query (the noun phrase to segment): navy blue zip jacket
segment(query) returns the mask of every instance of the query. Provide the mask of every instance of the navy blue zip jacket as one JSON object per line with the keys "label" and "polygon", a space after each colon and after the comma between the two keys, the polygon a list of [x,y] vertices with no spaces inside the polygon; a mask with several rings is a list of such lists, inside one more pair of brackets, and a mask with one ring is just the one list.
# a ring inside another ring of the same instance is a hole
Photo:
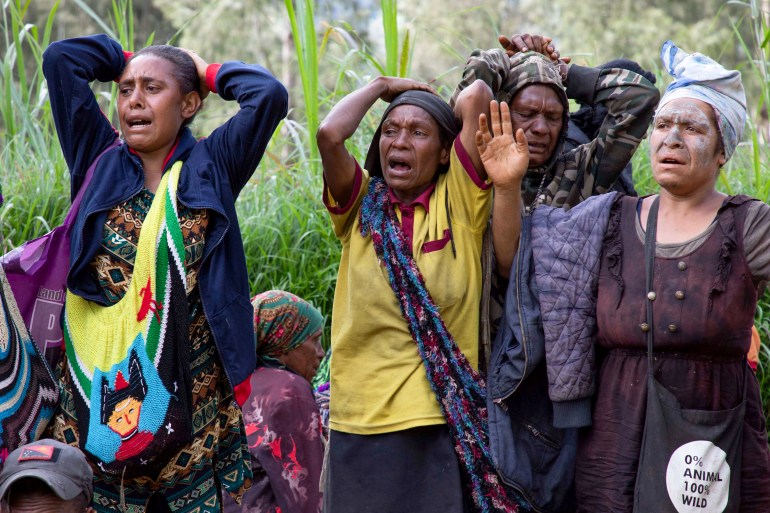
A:
{"label": "navy blue zip jacket", "polygon": [[591,424],[591,408],[594,392],[594,347],[596,335],[596,288],[600,267],[605,233],[612,206],[618,195],[609,193],[592,197],[568,211],[548,206],[540,206],[523,218],[519,246],[512,266],[504,303],[505,313],[493,344],[487,379],[487,399],[490,433],[490,450],[502,481],[526,498],[535,513],[570,513],[575,511],[574,480],[578,428]]}
{"label": "navy blue zip jacket", "polygon": [[[212,64],[207,71],[207,85],[223,99],[240,103],[240,110],[207,138],[196,141],[188,128],[184,128],[165,162],[165,172],[178,160],[184,161],[178,189],[178,201],[191,208],[208,210],[210,217],[198,280],[205,316],[210,326],[228,379],[233,388],[247,382],[256,365],[255,338],[246,263],[235,207],[236,198],[256,168],[277,125],[287,113],[288,94],[284,86],[263,67],[232,61],[220,65]],[[104,35],[62,40],[51,44],[43,54],[43,70],[48,84],[51,107],[62,150],[70,171],[72,198],[77,193],[89,166],[119,135],[101,111],[90,87],[91,81],[109,82],[119,78],[126,64],[126,56],[119,43]],[[106,152],[99,161],[78,213],[71,239],[71,257],[67,285],[72,292],[86,299],[103,304],[98,285],[88,266],[98,251],[108,210],[136,194],[143,188],[144,178],[141,159],[124,144]],[[236,399],[244,399],[249,392],[240,387],[236,391]]]}
{"label": "navy blue zip jacket", "polygon": [[[492,347],[492,353],[487,376],[487,401],[490,436],[489,444],[495,466],[504,484],[525,498],[534,513],[570,513],[575,511],[574,474],[578,432],[576,428],[561,429],[554,426],[553,402],[550,398],[546,364],[546,348],[538,286],[535,282],[535,263],[532,244],[532,230],[533,215],[523,216],[519,246],[512,265],[504,304],[505,312]],[[548,207],[538,207],[537,213]]]}

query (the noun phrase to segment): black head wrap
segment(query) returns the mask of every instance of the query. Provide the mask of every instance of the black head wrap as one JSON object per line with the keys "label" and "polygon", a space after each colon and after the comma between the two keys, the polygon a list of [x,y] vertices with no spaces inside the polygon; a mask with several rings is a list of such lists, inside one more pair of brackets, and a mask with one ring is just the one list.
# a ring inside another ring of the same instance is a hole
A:
{"label": "black head wrap", "polygon": [[[440,129],[441,143],[453,141],[459,132],[458,124],[451,107],[441,98],[435,94],[419,90],[409,90],[398,95],[390,104],[385,111],[368,150],[364,166],[371,176],[382,177],[379,146],[381,136],[382,124],[392,110],[399,105],[413,105],[423,109],[436,121]],[[448,164],[440,166],[438,173],[444,173],[448,168]]]}

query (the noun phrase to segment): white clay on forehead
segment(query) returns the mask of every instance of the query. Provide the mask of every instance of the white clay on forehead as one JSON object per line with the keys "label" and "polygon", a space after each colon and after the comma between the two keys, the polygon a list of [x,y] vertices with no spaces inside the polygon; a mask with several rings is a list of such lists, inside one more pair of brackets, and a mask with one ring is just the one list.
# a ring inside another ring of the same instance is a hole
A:
{"label": "white clay on forehead", "polygon": [[656,116],[656,122],[662,118],[675,125],[680,125],[686,123],[695,123],[708,129],[708,136],[715,128],[714,123],[709,117],[699,106],[711,109],[712,107],[704,102],[695,103],[696,100],[681,99],[677,99],[663,106],[658,112]]}
{"label": "white clay on forehead", "polygon": [[[653,129],[651,152],[656,153],[664,150],[664,146],[670,146],[668,152],[672,149],[670,145],[677,143],[682,146],[677,151],[686,151],[694,161],[706,162],[713,158],[714,148],[718,139],[718,130],[715,123],[703,109],[712,108],[709,104],[692,99],[677,99],[663,106],[656,115],[654,128],[661,119],[671,126],[663,133]],[[685,137],[684,129],[688,125],[697,125],[701,131],[694,133],[695,137]]]}

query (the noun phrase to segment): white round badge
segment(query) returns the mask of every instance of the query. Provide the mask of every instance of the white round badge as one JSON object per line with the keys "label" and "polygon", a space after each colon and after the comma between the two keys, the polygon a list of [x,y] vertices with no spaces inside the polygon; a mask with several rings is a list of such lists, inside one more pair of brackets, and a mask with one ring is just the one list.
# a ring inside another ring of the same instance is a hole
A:
{"label": "white round badge", "polygon": [[722,513],[726,507],[729,499],[730,477],[731,470],[726,460],[727,454],[721,449],[709,441],[701,440],[687,443],[678,448],[671,456],[666,473],[666,483],[669,497],[678,513]]}

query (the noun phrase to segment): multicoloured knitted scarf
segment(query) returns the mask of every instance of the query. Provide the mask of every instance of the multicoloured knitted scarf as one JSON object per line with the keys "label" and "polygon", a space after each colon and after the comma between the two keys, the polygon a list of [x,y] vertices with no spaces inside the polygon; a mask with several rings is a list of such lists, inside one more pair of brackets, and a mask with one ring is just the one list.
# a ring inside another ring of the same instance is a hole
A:
{"label": "multicoloured knitted scarf", "polygon": [[524,501],[516,501],[508,496],[495,471],[490,454],[485,382],[473,368],[458,347],[441,318],[439,310],[426,288],[424,279],[413,258],[411,248],[404,236],[394,208],[390,202],[386,185],[381,178],[372,178],[360,211],[361,236],[371,236],[376,254],[387,270],[391,287],[398,298],[402,314],[416,343],[426,369],[428,380],[438,400],[454,441],[467,487],[477,511],[484,513],[495,511],[518,512],[519,508],[530,509]]}

